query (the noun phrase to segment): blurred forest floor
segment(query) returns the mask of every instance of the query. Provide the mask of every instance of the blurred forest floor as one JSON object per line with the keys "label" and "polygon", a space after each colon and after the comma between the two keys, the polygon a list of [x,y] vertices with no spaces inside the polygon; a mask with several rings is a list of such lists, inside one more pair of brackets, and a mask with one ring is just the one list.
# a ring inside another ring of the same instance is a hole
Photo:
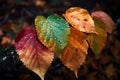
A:
{"label": "blurred forest floor", "polygon": [[14,48],[14,40],[17,34],[23,27],[28,26],[34,26],[34,20],[37,15],[42,15],[47,16],[51,14],[57,14],[61,16],[65,11],[67,9],[70,7],[76,6],[81,7],[86,9],[90,12],[97,10],[101,10],[104,11],[111,16],[115,23],[115,27],[113,33],[108,36],[107,42],[105,47],[102,51],[100,55],[96,57],[89,48],[89,53],[87,57],[86,61],[83,66],[79,69],[78,79],[76,79],[74,74],[65,67],[63,65],[60,61],[59,59],[55,58],[51,66],[47,72],[45,76],[45,80],[120,80],[119,75],[120,77],[120,10],[120,1],[118,0],[0,0],[0,80],[40,80],[40,79],[37,75],[25,68],[19,60]]}

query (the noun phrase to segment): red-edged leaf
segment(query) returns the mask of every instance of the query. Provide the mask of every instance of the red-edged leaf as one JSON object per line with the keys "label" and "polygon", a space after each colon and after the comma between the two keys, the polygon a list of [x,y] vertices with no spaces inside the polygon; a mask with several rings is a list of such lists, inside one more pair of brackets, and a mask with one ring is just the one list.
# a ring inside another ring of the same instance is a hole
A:
{"label": "red-edged leaf", "polygon": [[65,66],[69,68],[70,70],[74,71],[74,72],[77,78],[77,74],[79,69],[82,64],[83,66],[83,64],[85,61],[87,54],[88,44],[86,40],[86,35],[84,33],[77,30],[73,28],[71,28],[71,35],[70,40],[68,44],[65,48],[62,54],[61,59],[61,60]]}
{"label": "red-edged leaf", "polygon": [[105,24],[105,28],[108,33],[111,33],[113,29],[115,24],[114,23],[111,17],[106,13],[102,11],[94,11],[96,12],[92,12],[92,14],[91,14],[93,18],[96,18],[101,21]]}
{"label": "red-edged leaf", "polygon": [[40,76],[42,80],[44,80],[44,76],[53,59],[54,55],[54,53],[50,51],[39,42],[37,38],[35,30],[34,30],[31,28],[27,27],[22,30],[20,32],[17,37],[15,41],[16,43],[16,50],[18,54],[20,59],[24,64],[27,68],[33,71]]}

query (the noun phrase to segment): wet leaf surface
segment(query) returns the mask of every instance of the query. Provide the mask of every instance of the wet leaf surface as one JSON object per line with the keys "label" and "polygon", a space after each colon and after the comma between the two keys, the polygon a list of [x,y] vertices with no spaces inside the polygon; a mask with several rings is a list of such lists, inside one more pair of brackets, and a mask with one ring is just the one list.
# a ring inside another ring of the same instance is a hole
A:
{"label": "wet leaf surface", "polygon": [[70,34],[70,29],[68,24],[62,17],[55,15],[50,15],[52,16],[48,16],[46,20],[46,18],[42,16],[38,16],[35,20],[36,29],[38,36],[39,40],[48,48],[53,51],[57,54],[60,55],[61,53],[61,52],[67,44],[69,40]]}
{"label": "wet leaf surface", "polygon": [[87,54],[88,44],[86,40],[86,35],[83,33],[73,28],[71,28],[71,35],[70,40],[68,44],[65,48],[62,54],[61,59],[64,65],[71,70],[74,71],[74,72],[77,78],[77,74],[79,69],[82,64],[83,66],[83,64],[85,61]]}
{"label": "wet leaf surface", "polygon": [[78,7],[73,7],[68,9],[67,9],[65,13],[66,14],[63,14],[66,20],[75,28],[80,31],[88,33],[96,33],[93,19],[92,18],[86,9],[85,9]]}
{"label": "wet leaf surface", "polygon": [[20,59],[26,67],[34,72],[41,77],[42,80],[44,80],[44,76],[53,59],[54,55],[54,53],[50,51],[45,47],[38,41],[37,36],[35,30],[31,29],[33,28],[25,27],[18,35],[16,39],[16,46],[15,44],[17,53],[18,54]]}
{"label": "wet leaf surface", "polygon": [[[10,29],[9,24],[7,27],[7,31],[6,31],[2,29],[4,25],[6,25],[12,22],[12,24],[16,25],[14,28],[19,31],[21,29],[25,26],[30,26],[34,24],[34,20],[36,16],[41,15],[47,16],[54,13],[58,14],[61,16],[68,8],[72,6],[76,6],[81,7],[86,9],[90,12],[97,11],[104,11],[112,18],[115,23],[114,31],[107,37],[109,37],[106,42],[107,42],[104,48],[101,53],[97,57],[97,59],[91,50],[88,50],[89,55],[88,53],[86,60],[86,61],[81,67],[78,72],[78,78],[77,80],[120,80],[119,76],[120,74],[120,53],[119,55],[120,49],[120,13],[119,9],[120,1],[118,0],[102,0],[104,1],[98,0],[45,0],[46,4],[41,7],[42,5],[36,4],[37,1],[39,2],[39,0],[4,0],[0,0],[0,48],[0,80],[40,80],[39,76],[38,76],[34,73],[26,68],[19,60],[18,56],[16,53],[15,49],[8,48],[12,45],[4,47],[1,44],[2,40],[4,40],[3,37],[6,36],[10,39],[14,39],[15,38],[14,36],[12,37],[10,33],[11,32],[13,32],[14,31]],[[63,65],[61,61],[57,59],[54,59],[52,64],[49,68],[45,76],[45,80],[76,80],[75,76],[74,73],[65,67]],[[111,74],[111,70],[115,70],[114,74],[110,76],[109,74]],[[111,66],[111,68],[108,67]],[[29,74],[29,78],[28,76]],[[27,75],[27,79],[26,77]]]}

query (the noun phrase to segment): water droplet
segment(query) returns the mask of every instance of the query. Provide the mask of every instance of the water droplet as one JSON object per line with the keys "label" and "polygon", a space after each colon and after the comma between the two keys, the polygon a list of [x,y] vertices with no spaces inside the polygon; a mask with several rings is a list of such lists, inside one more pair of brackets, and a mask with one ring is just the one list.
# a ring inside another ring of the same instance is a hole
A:
{"label": "water droplet", "polygon": [[57,40],[57,38],[54,39]]}
{"label": "water droplet", "polygon": [[29,38],[32,39],[32,37]]}
{"label": "water droplet", "polygon": [[58,17],[57,20],[59,21]]}
{"label": "water droplet", "polygon": [[63,26],[62,28],[61,26],[61,30],[64,30]]}
{"label": "water droplet", "polygon": [[61,42],[58,38],[57,40],[61,46]]}
{"label": "water droplet", "polygon": [[46,39],[44,39],[45,44],[46,43]]}

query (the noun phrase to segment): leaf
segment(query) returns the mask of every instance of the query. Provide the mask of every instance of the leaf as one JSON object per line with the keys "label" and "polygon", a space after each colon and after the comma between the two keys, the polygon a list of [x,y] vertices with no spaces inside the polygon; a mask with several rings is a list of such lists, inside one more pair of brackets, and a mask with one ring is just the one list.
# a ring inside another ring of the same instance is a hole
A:
{"label": "leaf", "polygon": [[116,74],[117,75],[116,71],[117,73],[117,70],[112,63],[110,64],[107,66],[106,65],[105,73],[109,80],[113,77],[113,76],[117,78]]}
{"label": "leaf", "polygon": [[11,31],[16,32],[15,24],[11,23],[7,23],[3,25],[2,25],[1,29],[4,31],[8,32],[9,30],[13,30]]}
{"label": "leaf", "polygon": [[5,35],[1,37],[1,46],[6,47],[8,47],[14,45],[14,40],[9,37],[10,36]]}
{"label": "leaf", "polygon": [[100,19],[94,18],[95,27],[98,34],[99,35],[93,34],[89,34],[87,39],[89,43],[90,47],[95,54],[96,55],[98,55],[104,47],[106,42],[107,37],[107,33],[105,29],[106,25],[105,27],[104,23],[99,20]]}
{"label": "leaf", "polygon": [[93,18],[96,18],[103,22],[105,25],[106,26],[105,29],[108,33],[111,33],[113,29],[115,24],[110,16],[106,13],[102,11],[94,11],[96,12],[92,12],[92,14],[91,14]]}
{"label": "leaf", "polygon": [[45,17],[41,16],[36,17],[35,21],[36,29],[38,36],[39,39],[45,46],[59,55],[64,48],[67,44],[70,36],[70,29],[68,24],[64,19],[59,16],[55,15],[52,15],[50,16],[46,19]]}
{"label": "leaf", "polygon": [[67,9],[64,15],[65,19],[75,28],[80,31],[87,33],[96,33],[97,34],[95,30],[94,23],[94,22],[92,18],[89,14],[87,10],[85,9],[84,9],[77,7],[74,7]]}
{"label": "leaf", "polygon": [[85,61],[87,54],[88,44],[86,40],[86,35],[84,33],[77,30],[73,28],[71,28],[71,35],[70,40],[68,44],[65,48],[62,54],[61,59],[62,63],[68,68],[73,71],[74,71],[74,72],[77,78],[77,73],[81,65],[83,65],[83,64]]}
{"label": "leaf", "polygon": [[3,32],[0,28],[0,38],[3,34]]}
{"label": "leaf", "polygon": [[50,51],[38,41],[35,30],[34,30],[31,28],[27,27],[22,30],[20,32],[16,38],[15,43],[16,41],[16,50],[18,54],[20,59],[24,64],[27,68],[31,70],[40,76],[42,80],[44,80],[44,76],[53,59],[54,55],[54,53]]}

